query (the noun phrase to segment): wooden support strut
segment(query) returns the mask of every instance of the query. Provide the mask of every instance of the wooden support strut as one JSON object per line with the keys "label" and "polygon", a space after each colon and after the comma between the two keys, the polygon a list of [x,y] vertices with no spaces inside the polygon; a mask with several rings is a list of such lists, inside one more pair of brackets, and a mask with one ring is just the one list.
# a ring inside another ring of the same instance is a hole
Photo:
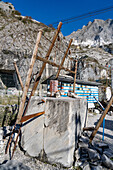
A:
{"label": "wooden support strut", "polygon": [[89,140],[90,139],[89,143],[90,142],[91,143],[96,134],[104,119],[111,106],[113,102],[113,96],[112,96],[108,104],[100,118],[95,128],[94,129],[94,130],[90,136]]}
{"label": "wooden support strut", "polygon": [[[26,80],[26,82],[22,97],[19,109],[19,111],[18,115],[17,120],[13,128],[12,133],[9,140],[7,147],[6,146],[5,154],[7,154],[8,149],[12,140],[12,139],[16,125],[17,124],[21,124],[21,120],[24,109],[24,107],[25,103],[28,90],[30,82],[30,79],[32,72],[36,57],[38,50],[38,46],[41,38],[42,32],[41,30],[40,30],[37,36],[36,44],[34,49],[30,65]],[[21,129],[22,128],[20,128],[18,133],[18,137]]]}
{"label": "wooden support strut", "polygon": [[[45,69],[46,63],[47,62],[44,62],[41,69],[39,73],[36,77],[35,80],[33,87],[33,89],[31,93],[31,96],[33,96],[35,92],[39,82],[44,69]],[[53,47],[57,37],[60,31],[62,24],[62,22],[60,22],[58,26],[57,30],[53,38],[52,43],[50,46],[45,58],[47,61],[48,59]]]}
{"label": "wooden support strut", "polygon": [[[46,65],[46,61],[45,63],[43,63],[42,67],[38,75],[36,76],[34,84],[30,95],[29,98],[26,109],[25,108],[24,115],[25,115],[27,111],[28,106],[31,98],[31,96],[33,96],[37,87],[39,82],[44,69]],[[60,31],[62,24],[61,22],[60,22],[57,29],[55,34],[53,38],[52,44],[51,44],[49,49],[46,55],[46,59],[45,60],[47,61],[51,52],[55,42]]]}
{"label": "wooden support strut", "polygon": [[21,86],[22,92],[24,88],[21,78],[18,68],[16,64],[16,62],[14,62],[14,66],[19,80]]}
{"label": "wooden support strut", "polygon": [[59,67],[58,71],[56,75],[56,79],[57,79],[60,73],[61,67],[62,67],[66,57],[70,47],[72,42],[72,38],[69,43],[68,47],[65,53],[61,63]]}
{"label": "wooden support strut", "polygon": [[75,74],[75,72],[71,70],[69,70],[69,69],[62,66],[61,68],[60,65],[57,64],[44,58],[38,56],[37,59],[44,62],[49,64],[55,67],[59,68],[59,66],[61,70],[62,69],[71,73]]}
{"label": "wooden support strut", "polygon": [[29,88],[31,77],[31,73],[32,75],[33,68],[36,58],[36,57],[38,50],[38,46],[41,38],[42,32],[43,31],[39,31],[37,38],[35,47],[33,53],[31,60],[31,61],[28,72],[25,85],[21,101],[19,109],[19,113],[18,114],[16,123],[18,123],[16,124],[20,123],[21,118],[23,114],[24,108],[25,103],[27,94]]}
{"label": "wooden support strut", "polygon": [[[36,89],[39,82],[44,69],[46,65],[46,63],[43,63],[43,65],[39,73],[36,77],[35,80],[31,93],[26,107],[24,112],[24,116],[26,114],[27,110],[31,97],[32,96],[34,95]],[[46,56],[46,59],[48,59],[53,47],[57,37],[60,31],[60,29],[62,25],[61,21],[58,26],[57,30],[55,34],[51,45]],[[21,126],[20,126],[18,134],[16,138],[16,139],[12,155],[11,159],[13,157],[16,146],[17,141],[21,130]],[[6,149],[6,152],[4,153],[7,153],[10,143],[12,139],[13,133],[12,134],[9,141],[8,145]],[[19,121],[16,122],[14,127],[13,130],[13,132],[15,128],[17,123],[19,122],[20,124],[21,120],[20,118]],[[22,119],[22,116],[21,117]]]}
{"label": "wooden support strut", "polygon": [[94,130],[94,127],[85,127],[84,126],[83,131],[90,131]]}
{"label": "wooden support strut", "polygon": [[76,59],[75,70],[74,80],[73,89],[73,93],[75,93],[75,89],[76,79],[77,67],[77,61]]}

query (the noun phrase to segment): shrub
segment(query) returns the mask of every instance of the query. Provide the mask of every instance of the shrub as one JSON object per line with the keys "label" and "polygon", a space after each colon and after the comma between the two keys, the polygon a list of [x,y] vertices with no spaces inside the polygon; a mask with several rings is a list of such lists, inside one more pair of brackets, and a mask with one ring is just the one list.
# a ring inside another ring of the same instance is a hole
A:
{"label": "shrub", "polygon": [[21,13],[19,11],[15,10],[11,12],[16,15],[21,15]]}
{"label": "shrub", "polygon": [[22,21],[24,24],[27,22],[27,18],[23,18]]}
{"label": "shrub", "polygon": [[51,29],[46,27],[46,28],[43,29],[44,32],[51,32]]}
{"label": "shrub", "polygon": [[13,7],[9,6],[10,9],[13,9],[11,8]]}

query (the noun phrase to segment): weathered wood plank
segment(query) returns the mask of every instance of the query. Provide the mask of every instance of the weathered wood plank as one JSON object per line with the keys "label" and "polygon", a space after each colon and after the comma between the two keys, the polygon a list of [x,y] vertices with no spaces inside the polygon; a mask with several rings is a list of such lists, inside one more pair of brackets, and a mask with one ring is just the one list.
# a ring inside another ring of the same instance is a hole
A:
{"label": "weathered wood plank", "polygon": [[75,74],[75,72],[66,68],[62,66],[61,68],[60,65],[57,64],[51,61],[44,58],[38,56],[37,59],[44,62],[49,64],[55,67],[59,68],[60,66],[60,69],[62,69],[68,72]]}
{"label": "weathered wood plank", "polygon": [[94,127],[85,127],[84,126],[83,131],[90,131],[94,130]]}
{"label": "weathered wood plank", "polygon": [[[39,83],[41,76],[45,68],[46,64],[46,62],[44,62],[41,69],[40,70],[39,74],[36,76],[35,80],[31,94],[31,96],[33,96]],[[48,60],[48,59],[53,47],[59,33],[62,25],[62,22],[60,22],[54,36],[52,42],[46,55],[45,59]]]}

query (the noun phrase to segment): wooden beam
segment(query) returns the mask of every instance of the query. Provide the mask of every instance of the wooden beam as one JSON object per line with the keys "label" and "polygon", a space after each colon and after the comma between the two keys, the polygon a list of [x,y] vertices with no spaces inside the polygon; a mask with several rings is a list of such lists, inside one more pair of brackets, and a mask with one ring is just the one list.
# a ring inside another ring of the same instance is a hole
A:
{"label": "wooden beam", "polygon": [[90,136],[90,143],[91,143],[97,132],[105,117],[111,106],[113,102],[113,96],[112,96],[108,104],[100,118],[94,130]]}
{"label": "wooden beam", "polygon": [[75,74],[75,72],[70,70],[69,69],[62,66],[61,68],[60,65],[57,64],[51,61],[44,58],[38,56],[37,59],[44,62],[49,64],[55,67],[59,68],[60,66],[60,69],[62,69],[68,72]]}
{"label": "wooden beam", "polygon": [[18,68],[16,64],[16,62],[14,62],[14,66],[19,80],[21,86],[22,92],[24,88],[21,78]]}
{"label": "wooden beam", "polygon": [[57,79],[60,73],[61,67],[62,67],[66,57],[70,47],[72,42],[72,38],[69,43],[68,47],[65,53],[61,63],[59,67],[58,71],[56,75],[56,79]]}
{"label": "wooden beam", "polygon": [[[47,62],[44,62],[41,69],[40,70],[39,74],[36,76],[35,80],[31,94],[31,96],[33,96],[39,83],[40,79],[44,69],[45,69],[46,63]],[[53,47],[59,33],[62,25],[62,22],[60,22],[54,36],[52,42],[46,55],[45,59],[48,60],[48,59]]]}
{"label": "wooden beam", "polygon": [[84,126],[83,131],[90,131],[94,130],[94,127],[85,127]]}
{"label": "wooden beam", "polygon": [[43,31],[39,31],[39,33],[38,33],[35,47],[33,53],[30,64],[29,69],[28,71],[25,85],[22,97],[19,109],[19,113],[18,114],[16,123],[19,124],[20,124],[21,119],[24,111],[24,109],[26,98],[30,83],[31,77],[32,72],[33,68],[36,58],[36,57],[38,50],[38,46],[41,38],[42,32]]}
{"label": "wooden beam", "polygon": [[74,80],[73,89],[73,93],[75,93],[75,89],[76,79],[77,67],[77,61],[76,59],[75,67],[75,71]]}
{"label": "wooden beam", "polygon": [[31,115],[23,116],[21,120],[21,124],[22,123],[30,119],[41,115],[45,113],[45,111],[37,113]]}

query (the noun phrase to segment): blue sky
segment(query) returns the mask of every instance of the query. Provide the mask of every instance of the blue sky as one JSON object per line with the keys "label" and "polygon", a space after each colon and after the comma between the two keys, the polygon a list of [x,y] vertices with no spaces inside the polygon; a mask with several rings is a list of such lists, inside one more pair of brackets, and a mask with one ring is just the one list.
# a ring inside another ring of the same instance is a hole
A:
{"label": "blue sky", "polygon": [[[63,19],[65,19],[73,17],[89,12],[101,9],[106,8],[110,6],[113,6],[113,0],[39,0],[41,1],[35,0],[2,0],[5,2],[10,2],[14,5],[15,9],[19,11],[22,15],[26,16],[30,16],[35,19],[47,25]],[[101,14],[84,19],[78,21],[63,25],[61,30],[64,36],[71,34],[72,32],[82,28],[83,25],[88,25],[86,24],[90,21],[92,21],[95,19],[101,19],[105,20],[110,18],[113,19],[113,10],[106,13]]]}

